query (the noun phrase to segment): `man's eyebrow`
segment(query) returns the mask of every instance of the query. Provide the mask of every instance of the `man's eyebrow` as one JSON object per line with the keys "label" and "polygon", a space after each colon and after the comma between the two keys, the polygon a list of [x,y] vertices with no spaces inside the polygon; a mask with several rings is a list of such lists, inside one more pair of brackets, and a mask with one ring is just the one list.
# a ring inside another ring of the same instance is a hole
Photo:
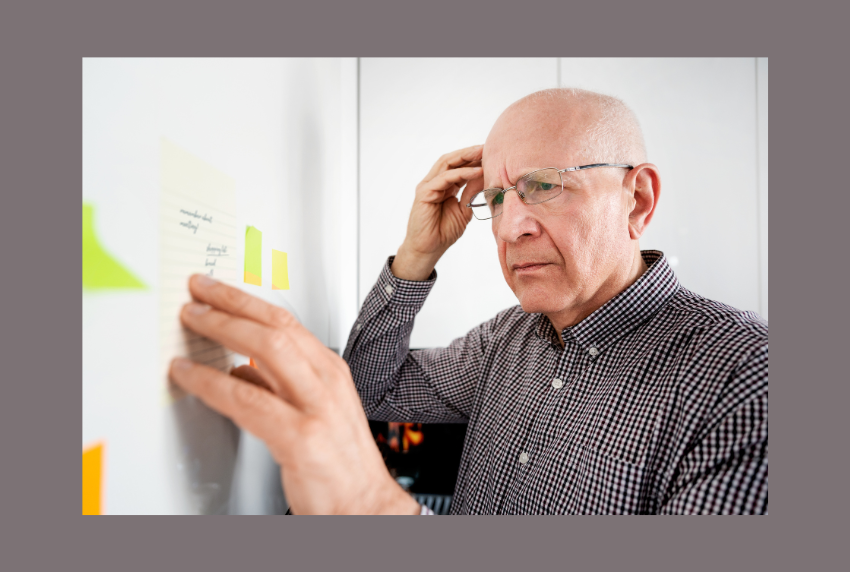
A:
{"label": "man's eyebrow", "polygon": [[491,183],[489,184],[485,183],[485,189],[490,188],[506,188],[514,186],[519,179],[528,174],[546,167],[537,167],[535,168],[524,168],[519,170],[520,175],[515,178],[513,182],[509,181],[507,186],[502,186],[500,182],[495,184]]}

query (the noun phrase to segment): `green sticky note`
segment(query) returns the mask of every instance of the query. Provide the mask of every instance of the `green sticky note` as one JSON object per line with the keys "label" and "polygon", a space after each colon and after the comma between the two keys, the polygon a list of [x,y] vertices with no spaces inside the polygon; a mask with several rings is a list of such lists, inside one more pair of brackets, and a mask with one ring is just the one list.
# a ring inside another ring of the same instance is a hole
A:
{"label": "green sticky note", "polygon": [[107,252],[103,248],[98,241],[94,228],[94,206],[83,203],[82,234],[82,280],[84,288],[96,290],[109,289],[145,289],[145,285]]}
{"label": "green sticky note", "polygon": [[262,286],[262,232],[252,226],[248,226],[246,230],[245,243],[244,270],[244,282],[250,284]]}
{"label": "green sticky note", "polygon": [[287,260],[287,254],[288,253],[272,249],[272,290],[289,290],[289,286]]}

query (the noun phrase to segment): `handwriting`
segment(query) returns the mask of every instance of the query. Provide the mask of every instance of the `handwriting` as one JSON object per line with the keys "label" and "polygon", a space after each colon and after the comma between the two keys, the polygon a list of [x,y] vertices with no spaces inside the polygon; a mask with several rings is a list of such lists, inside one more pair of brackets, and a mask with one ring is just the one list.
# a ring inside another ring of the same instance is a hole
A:
{"label": "handwriting", "polygon": [[214,258],[212,261],[205,259],[205,267],[210,266],[215,266],[217,261],[218,260]]}
{"label": "handwriting", "polygon": [[199,229],[199,224],[194,224],[190,221],[185,221],[187,222],[180,222],[179,225],[191,229],[193,232],[193,234],[196,234],[198,227]]}
{"label": "handwriting", "polygon": [[198,214],[197,208],[194,212],[188,211],[184,209],[180,209],[180,213],[191,216],[195,218],[199,218],[205,221],[212,222],[213,218],[205,213],[202,215]]}
{"label": "handwriting", "polygon": [[219,247],[212,246],[209,242],[206,251],[208,256],[227,256],[227,246],[223,245]]}

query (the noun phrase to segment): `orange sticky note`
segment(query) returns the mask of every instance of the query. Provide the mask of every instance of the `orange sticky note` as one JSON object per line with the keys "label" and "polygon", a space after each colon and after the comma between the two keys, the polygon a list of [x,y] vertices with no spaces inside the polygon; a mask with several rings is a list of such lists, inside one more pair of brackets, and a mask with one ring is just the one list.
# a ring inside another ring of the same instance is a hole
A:
{"label": "orange sticky note", "polygon": [[82,515],[100,515],[102,512],[102,486],[103,464],[103,443],[99,443],[95,445],[83,450],[82,457]]}

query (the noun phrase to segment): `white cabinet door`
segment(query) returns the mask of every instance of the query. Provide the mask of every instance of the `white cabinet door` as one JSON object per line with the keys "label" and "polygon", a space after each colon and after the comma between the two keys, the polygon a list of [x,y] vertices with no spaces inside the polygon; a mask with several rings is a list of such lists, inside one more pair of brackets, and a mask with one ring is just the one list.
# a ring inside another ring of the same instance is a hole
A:
{"label": "white cabinet door", "polygon": [[[483,143],[498,115],[511,103],[532,92],[557,86],[557,58],[521,59],[367,59],[360,60],[360,261],[359,299],[361,303],[376,280],[387,257],[394,254],[403,240],[416,186],[442,154],[459,148]],[[439,278],[417,319],[411,340],[411,347],[431,347],[444,345],[518,301],[503,280],[489,223],[473,220],[460,240],[450,249],[437,266]]]}
{"label": "white cabinet door", "polygon": [[761,313],[764,318],[768,320],[768,58],[758,58],[757,67],[758,84],[757,88],[758,104],[758,166],[759,188],[759,213],[760,271]]}
{"label": "white cabinet door", "polygon": [[[621,98],[634,110],[644,131],[649,161],[660,167],[662,188],[658,209],[646,235],[641,241],[641,248],[656,248],[665,252],[684,286],[702,295],[742,309],[766,312],[760,305],[758,169],[757,144],[756,58],[698,59],[672,59],[640,58],[609,59],[561,58],[561,86],[577,87],[601,92]],[[763,291],[767,291],[765,271]]]}

